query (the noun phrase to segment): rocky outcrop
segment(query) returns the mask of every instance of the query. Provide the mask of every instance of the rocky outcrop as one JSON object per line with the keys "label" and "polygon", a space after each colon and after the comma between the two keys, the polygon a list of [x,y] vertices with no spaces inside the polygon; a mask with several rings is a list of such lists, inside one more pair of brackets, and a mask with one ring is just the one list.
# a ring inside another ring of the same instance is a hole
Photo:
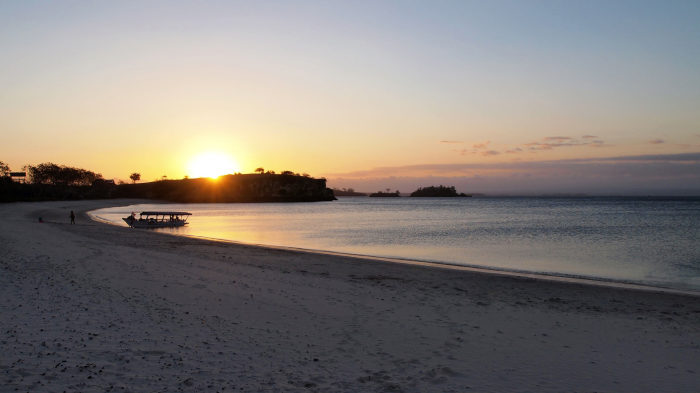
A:
{"label": "rocky outcrop", "polygon": [[217,179],[204,178],[176,180],[167,180],[148,183],[119,185],[115,193],[116,197],[157,199],[183,203],[228,202],[293,202],[330,201],[336,199],[332,190],[326,187],[326,180],[291,174],[266,174],[243,174],[222,176]]}

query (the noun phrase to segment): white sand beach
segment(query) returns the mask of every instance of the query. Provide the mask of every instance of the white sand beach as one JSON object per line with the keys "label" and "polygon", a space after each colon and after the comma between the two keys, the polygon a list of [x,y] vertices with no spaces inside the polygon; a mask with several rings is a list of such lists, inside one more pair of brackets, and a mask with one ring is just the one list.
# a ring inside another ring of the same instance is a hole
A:
{"label": "white sand beach", "polygon": [[[108,225],[90,220],[85,211],[134,202],[113,200],[0,204],[0,392],[298,392],[700,392],[700,296],[616,288],[399,264],[367,259],[214,242]],[[70,225],[69,210],[77,212],[76,225]]]}

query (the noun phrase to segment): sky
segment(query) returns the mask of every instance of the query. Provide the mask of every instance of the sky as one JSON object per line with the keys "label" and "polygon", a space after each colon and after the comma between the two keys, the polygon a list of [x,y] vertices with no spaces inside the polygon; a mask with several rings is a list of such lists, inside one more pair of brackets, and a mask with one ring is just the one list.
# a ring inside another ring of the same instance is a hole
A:
{"label": "sky", "polygon": [[700,194],[700,1],[117,1],[0,1],[0,159],[14,170],[44,162],[86,168],[110,178],[127,180],[132,172],[140,172],[144,181],[200,175],[202,166],[226,163],[227,172],[252,172],[259,167],[280,172],[286,170],[327,178],[329,186],[367,191],[390,189],[410,192],[423,185],[455,185],[460,192],[515,194],[560,193],[625,194]]}

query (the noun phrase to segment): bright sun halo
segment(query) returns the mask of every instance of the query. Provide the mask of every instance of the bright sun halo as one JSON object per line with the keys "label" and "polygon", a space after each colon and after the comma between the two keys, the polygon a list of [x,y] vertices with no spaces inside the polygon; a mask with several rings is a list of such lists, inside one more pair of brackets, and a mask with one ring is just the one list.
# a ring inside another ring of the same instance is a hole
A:
{"label": "bright sun halo", "polygon": [[188,165],[188,173],[189,177],[194,178],[205,177],[216,178],[222,175],[231,174],[241,171],[238,165],[228,154],[214,152],[206,152],[198,155],[192,158]]}

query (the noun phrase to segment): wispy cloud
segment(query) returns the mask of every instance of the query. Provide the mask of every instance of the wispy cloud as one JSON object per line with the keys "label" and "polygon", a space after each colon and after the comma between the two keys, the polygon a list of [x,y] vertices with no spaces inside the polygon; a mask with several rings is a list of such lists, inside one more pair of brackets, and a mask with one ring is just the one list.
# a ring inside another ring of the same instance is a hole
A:
{"label": "wispy cloud", "polygon": [[441,140],[440,143],[449,144],[461,144],[465,143],[463,141],[451,140]]}
{"label": "wispy cloud", "polygon": [[597,139],[589,140],[593,138],[586,138],[578,139],[571,137],[556,136],[552,137],[546,137],[539,141],[534,141],[523,145],[527,150],[531,151],[552,150],[557,148],[566,147],[584,146],[599,147],[604,145],[604,141]]}
{"label": "wispy cloud", "polygon": [[[585,161],[607,161],[614,162],[616,161],[621,162],[626,161],[649,162],[662,162],[677,163],[700,164],[700,152],[696,152],[692,153],[668,154],[643,155],[623,156],[600,159],[590,158]],[[580,159],[578,160],[570,160],[573,161],[584,161],[584,159]]]}
{"label": "wispy cloud", "polygon": [[568,136],[553,136],[545,137],[539,140],[509,147],[505,147],[501,150],[494,149],[491,145],[491,141],[479,142],[472,144],[471,148],[454,149],[453,151],[463,156],[468,155],[493,156],[501,154],[517,154],[525,152],[535,153],[539,151],[546,151],[568,147],[579,147],[583,146],[594,147],[600,147],[607,146],[604,141],[593,135],[583,135],[580,139]]}
{"label": "wispy cloud", "polygon": [[559,142],[570,141],[574,139],[572,137],[564,136],[554,136],[552,137],[545,137],[544,140],[547,141],[557,141]]}
{"label": "wispy cloud", "polygon": [[491,141],[486,141],[484,142],[478,142],[473,144],[471,148],[467,148],[452,150],[463,156],[466,155],[474,155],[479,154],[477,155],[487,156],[500,154],[500,152],[492,149],[488,151]]}
{"label": "wispy cloud", "polygon": [[649,144],[663,144],[666,142],[662,139],[656,139],[648,141]]}

